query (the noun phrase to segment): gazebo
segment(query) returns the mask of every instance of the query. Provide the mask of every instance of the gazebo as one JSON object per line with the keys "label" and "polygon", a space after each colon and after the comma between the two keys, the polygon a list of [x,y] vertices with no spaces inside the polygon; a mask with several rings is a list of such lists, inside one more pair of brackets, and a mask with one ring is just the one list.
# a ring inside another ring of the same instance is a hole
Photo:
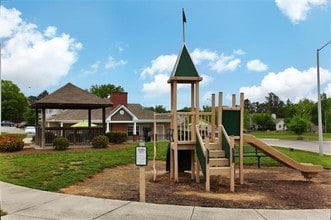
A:
{"label": "gazebo", "polygon": [[[106,129],[105,117],[106,113],[106,108],[112,106],[112,103],[107,99],[103,99],[80,88],[68,82],[67,84],[50,94],[32,104],[31,107],[36,109],[36,135],[35,140],[37,145],[41,147],[45,147],[45,141],[46,131],[56,133],[56,135],[66,136],[66,132],[68,135],[69,129],[73,134],[73,141],[70,142],[76,144],[75,138],[76,130],[82,128],[46,127],[46,109],[62,109],[87,110],[88,118],[87,128],[84,129],[90,134],[89,139],[93,138],[93,136],[105,133]],[[96,109],[102,109],[102,126],[96,127],[91,127],[91,111]],[[38,115],[41,114],[41,117]]]}

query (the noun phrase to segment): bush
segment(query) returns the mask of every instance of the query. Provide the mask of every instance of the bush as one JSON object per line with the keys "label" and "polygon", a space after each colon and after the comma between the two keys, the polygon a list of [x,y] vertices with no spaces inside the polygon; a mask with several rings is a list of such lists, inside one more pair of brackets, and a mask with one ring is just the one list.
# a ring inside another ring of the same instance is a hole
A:
{"label": "bush", "polygon": [[104,135],[100,135],[95,137],[92,139],[92,146],[95,148],[104,148],[108,147],[109,143],[108,137]]}
{"label": "bush", "polygon": [[67,138],[63,137],[56,137],[53,141],[53,146],[55,150],[64,150],[68,148],[69,146],[69,140]]}
{"label": "bush", "polygon": [[3,152],[13,152],[22,150],[24,148],[24,144],[23,140],[15,135],[9,134],[5,134],[7,135],[1,135],[0,138],[0,151]]}
{"label": "bush", "polygon": [[288,128],[296,134],[299,135],[299,136],[308,131],[308,130],[310,123],[309,121],[305,119],[298,116],[294,116],[287,125]]}
{"label": "bush", "polygon": [[109,132],[106,134],[109,140],[109,142],[117,144],[122,143],[126,141],[127,141],[127,134],[125,132],[117,131],[115,132]]}

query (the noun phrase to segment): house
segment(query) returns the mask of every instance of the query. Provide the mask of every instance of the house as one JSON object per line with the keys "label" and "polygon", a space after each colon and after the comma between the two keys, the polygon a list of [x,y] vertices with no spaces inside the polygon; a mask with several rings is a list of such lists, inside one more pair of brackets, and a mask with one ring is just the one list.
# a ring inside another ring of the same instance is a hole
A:
{"label": "house", "polygon": [[277,118],[273,121],[275,121],[275,127],[276,131],[284,131],[288,129],[285,122],[284,123],[284,119],[280,118],[277,119]]}
{"label": "house", "polygon": [[[154,127],[154,112],[145,108],[141,104],[133,103],[128,103],[128,96],[127,92],[114,92],[108,96],[109,101],[114,106],[106,108],[106,132],[117,131],[127,132],[128,141],[134,141],[141,140],[150,141],[153,139]],[[68,127],[80,121],[87,120],[86,110],[72,110],[68,109],[58,113],[47,118],[47,126],[53,126]],[[170,117],[163,115],[158,115],[156,118],[157,125],[156,126],[156,136],[158,140],[168,139],[170,124]],[[102,124],[102,121],[100,117],[100,109],[91,110],[91,122],[98,125]]]}

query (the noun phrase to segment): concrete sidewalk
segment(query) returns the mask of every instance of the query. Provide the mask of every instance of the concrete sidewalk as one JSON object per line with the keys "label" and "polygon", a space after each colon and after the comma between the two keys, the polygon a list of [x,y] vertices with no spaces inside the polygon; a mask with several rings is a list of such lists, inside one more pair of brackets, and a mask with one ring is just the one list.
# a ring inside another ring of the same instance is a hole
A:
{"label": "concrete sidewalk", "polygon": [[21,220],[46,219],[44,220],[83,219],[144,219],[159,219],[202,220],[227,219],[231,220],[246,219],[262,220],[283,219],[331,220],[331,209],[299,210],[287,210],[243,209],[210,208],[185,206],[165,205],[114,200],[88,197],[41,191],[14,185],[3,182],[0,182],[1,192],[1,208],[9,214],[0,218],[4,220],[10,220],[17,219]]}

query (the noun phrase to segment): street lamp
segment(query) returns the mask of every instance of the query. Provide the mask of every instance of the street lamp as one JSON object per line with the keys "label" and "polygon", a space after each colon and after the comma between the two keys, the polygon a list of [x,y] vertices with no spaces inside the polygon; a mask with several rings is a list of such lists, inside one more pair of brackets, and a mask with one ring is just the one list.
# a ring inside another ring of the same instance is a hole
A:
{"label": "street lamp", "polygon": [[320,79],[319,62],[319,51],[320,51],[329,44],[331,43],[331,40],[321,47],[322,48],[317,49],[317,81],[318,99],[318,125],[319,143],[319,151],[320,155],[323,155],[323,138],[322,121],[322,117],[321,102],[320,85]]}

